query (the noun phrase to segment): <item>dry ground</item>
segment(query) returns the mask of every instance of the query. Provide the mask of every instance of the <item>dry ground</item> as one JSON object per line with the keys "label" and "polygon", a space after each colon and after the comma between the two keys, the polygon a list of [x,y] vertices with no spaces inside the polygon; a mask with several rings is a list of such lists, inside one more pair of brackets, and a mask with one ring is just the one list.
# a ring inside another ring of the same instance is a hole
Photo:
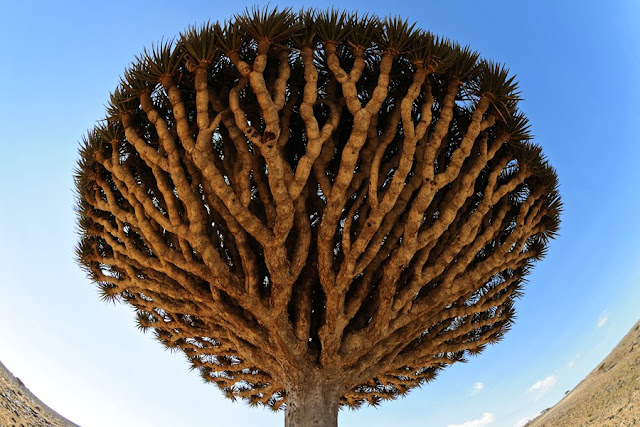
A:
{"label": "dry ground", "polygon": [[602,362],[580,383],[556,405],[528,423],[525,427],[570,427],[579,426],[608,427],[617,426],[621,427],[640,426],[640,320]]}
{"label": "dry ground", "polygon": [[[576,426],[609,427],[621,427],[640,426],[640,320],[603,361],[579,384],[556,405],[528,423],[525,427],[572,427]],[[36,397],[0,363],[0,427],[78,427],[49,408]]]}
{"label": "dry ground", "polygon": [[0,361],[0,427],[79,427],[59,415],[43,403],[28,390],[22,382],[11,374]]}

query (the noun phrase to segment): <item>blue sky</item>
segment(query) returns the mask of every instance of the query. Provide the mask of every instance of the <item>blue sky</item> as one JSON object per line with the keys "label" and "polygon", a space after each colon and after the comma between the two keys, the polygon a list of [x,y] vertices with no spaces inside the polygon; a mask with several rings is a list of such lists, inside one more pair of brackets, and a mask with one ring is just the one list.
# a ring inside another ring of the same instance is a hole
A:
{"label": "blue sky", "polygon": [[[433,383],[400,400],[356,411],[340,411],[340,426],[514,426],[555,403],[593,369],[640,317],[640,225],[637,219],[640,208],[640,102],[640,26],[640,5],[633,1],[587,2],[580,1],[492,2],[392,1],[341,1],[342,8],[410,18],[420,26],[473,47],[486,58],[506,63],[517,76],[525,100],[521,106],[532,122],[534,135],[558,171],[565,208],[560,235],[552,244],[547,258],[534,269],[524,296],[518,303],[518,321],[505,339],[466,364],[453,365]],[[209,425],[282,426],[284,415],[226,400],[216,387],[203,384],[181,355],[168,353],[150,337],[135,329],[132,308],[104,304],[72,259],[75,242],[72,179],[78,140],[102,116],[107,98],[128,62],[154,41],[173,36],[190,24],[225,19],[255,2],[169,1],[49,2],[25,1],[4,3],[0,17],[0,239],[0,360],[45,402],[81,426],[204,426]],[[312,2],[270,2],[274,5],[328,7],[332,4],[321,0]]]}

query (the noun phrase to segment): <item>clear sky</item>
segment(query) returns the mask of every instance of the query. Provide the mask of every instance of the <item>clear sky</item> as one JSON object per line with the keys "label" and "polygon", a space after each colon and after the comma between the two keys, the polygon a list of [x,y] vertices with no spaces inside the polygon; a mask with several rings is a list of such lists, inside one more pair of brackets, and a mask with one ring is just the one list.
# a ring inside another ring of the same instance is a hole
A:
{"label": "clear sky", "polygon": [[[640,132],[640,3],[633,1],[457,1],[342,1],[341,8],[409,18],[421,27],[471,46],[487,58],[506,63],[517,76],[525,100],[521,106],[532,122],[534,135],[558,171],[565,208],[560,235],[551,245],[547,258],[537,266],[518,305],[518,321],[505,339],[466,364],[453,365],[433,383],[400,400],[384,403],[381,407],[339,412],[339,424],[347,426],[516,426],[554,404],[596,366],[640,317],[640,221]],[[94,287],[74,263],[73,248],[76,242],[72,173],[78,142],[85,131],[104,115],[104,105],[124,69],[143,48],[164,37],[172,37],[191,24],[224,19],[254,4],[246,1],[39,1],[5,1],[0,12],[0,297],[0,360],[47,404],[83,427],[116,426],[282,426],[284,415],[226,400],[216,387],[203,384],[197,373],[190,371],[184,355],[164,351],[161,345],[135,328],[132,307],[102,304]],[[329,1],[283,3],[272,1],[271,5],[329,7]]]}

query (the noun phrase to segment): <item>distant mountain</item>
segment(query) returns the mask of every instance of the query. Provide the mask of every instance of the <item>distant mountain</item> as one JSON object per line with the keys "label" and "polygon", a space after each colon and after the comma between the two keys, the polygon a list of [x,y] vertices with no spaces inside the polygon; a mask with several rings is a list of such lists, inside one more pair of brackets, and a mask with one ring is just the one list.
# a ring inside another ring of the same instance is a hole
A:
{"label": "distant mountain", "polygon": [[28,390],[22,382],[11,374],[0,361],[0,427],[17,427],[21,426],[36,427],[79,427],[58,414],[43,403]]}
{"label": "distant mountain", "polygon": [[557,404],[533,420],[527,423],[525,427],[556,427],[591,426],[595,427],[632,426],[640,426],[640,320],[602,362],[583,380]]}

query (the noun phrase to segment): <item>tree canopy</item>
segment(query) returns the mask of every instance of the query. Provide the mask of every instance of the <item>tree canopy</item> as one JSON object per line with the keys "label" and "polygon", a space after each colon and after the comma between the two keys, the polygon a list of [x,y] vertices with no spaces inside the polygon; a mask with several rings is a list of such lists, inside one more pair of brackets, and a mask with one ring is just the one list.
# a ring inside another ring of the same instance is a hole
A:
{"label": "tree canopy", "polygon": [[152,331],[166,347],[182,351],[206,381],[215,383],[231,398],[239,397],[277,409],[305,391],[300,388],[314,377],[334,403],[354,407],[396,397],[432,379],[443,368],[477,353],[500,339],[514,321],[514,303],[533,264],[542,258],[558,229],[561,205],[556,174],[532,139],[528,120],[518,107],[520,96],[515,79],[504,66],[482,58],[474,50],[420,29],[402,19],[336,11],[252,9],[225,23],[207,23],[187,29],[174,40],[161,42],[144,52],[129,66],[111,97],[105,119],[88,132],[81,145],[76,177],[80,241],[76,256],[106,300],[124,301],[136,308],[138,328]]}

